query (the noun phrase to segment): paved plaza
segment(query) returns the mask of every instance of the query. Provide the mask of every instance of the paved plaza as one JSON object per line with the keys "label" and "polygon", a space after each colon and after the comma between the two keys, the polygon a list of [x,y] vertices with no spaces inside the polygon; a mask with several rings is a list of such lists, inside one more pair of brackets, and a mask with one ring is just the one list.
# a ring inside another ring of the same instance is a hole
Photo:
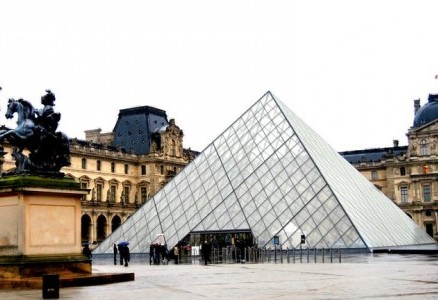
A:
{"label": "paved plaza", "polygon": [[[112,265],[110,260],[94,260],[93,273],[135,272],[135,281],[104,285],[68,288],[60,288],[60,299],[97,299],[101,300],[116,299],[311,299],[438,299],[438,260],[437,256],[380,254],[363,256],[357,259],[344,258],[342,263],[320,263],[308,262],[299,263],[229,264],[203,265],[198,262],[191,264],[175,264],[152,266],[141,261],[134,261],[127,267]],[[2,290],[0,294],[0,299],[42,299],[42,290]]]}

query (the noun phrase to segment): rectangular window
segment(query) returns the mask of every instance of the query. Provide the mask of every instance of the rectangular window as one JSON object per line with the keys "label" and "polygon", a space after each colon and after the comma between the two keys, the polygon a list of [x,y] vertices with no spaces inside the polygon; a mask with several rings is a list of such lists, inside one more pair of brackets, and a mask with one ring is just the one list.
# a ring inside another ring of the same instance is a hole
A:
{"label": "rectangular window", "polygon": [[373,180],[377,180],[378,178],[378,172],[375,170],[374,169],[371,173],[371,179]]}
{"label": "rectangular window", "polygon": [[402,176],[406,176],[406,168],[405,167],[401,167],[400,170],[400,175]]}
{"label": "rectangular window", "polygon": [[96,200],[98,201],[102,201],[102,195],[103,185],[101,184],[97,184],[96,187]]}
{"label": "rectangular window", "polygon": [[82,158],[81,165],[82,169],[86,169],[87,162],[86,158]]}
{"label": "rectangular window", "polygon": [[124,173],[127,174],[128,174],[129,169],[129,165],[127,164],[125,164],[124,167]]}
{"label": "rectangular window", "polygon": [[142,165],[141,168],[141,175],[146,175],[146,165]]}
{"label": "rectangular window", "polygon": [[421,140],[420,143],[420,156],[426,156],[430,155],[429,146],[427,140]]}
{"label": "rectangular window", "polygon": [[408,201],[408,187],[406,186],[402,186],[401,188],[400,186],[401,199],[401,203],[407,203]]}
{"label": "rectangular window", "polygon": [[124,201],[125,203],[129,203],[129,202],[130,187],[129,186],[125,186],[124,189]]}
{"label": "rectangular window", "polygon": [[[88,183],[86,182],[81,182],[80,185],[81,185],[81,189],[87,189],[88,187]],[[85,195],[80,198],[84,201],[85,201],[87,196]]]}
{"label": "rectangular window", "polygon": [[431,186],[429,185],[423,185],[423,201],[426,202],[430,202],[431,200]]}
{"label": "rectangular window", "polygon": [[96,165],[97,171],[101,171],[101,161],[99,160],[98,159]]}
{"label": "rectangular window", "polygon": [[115,202],[116,194],[116,186],[114,185],[113,184],[110,188],[110,200],[113,202]]}
{"label": "rectangular window", "polygon": [[145,203],[147,199],[147,188],[145,187],[141,187],[141,203]]}

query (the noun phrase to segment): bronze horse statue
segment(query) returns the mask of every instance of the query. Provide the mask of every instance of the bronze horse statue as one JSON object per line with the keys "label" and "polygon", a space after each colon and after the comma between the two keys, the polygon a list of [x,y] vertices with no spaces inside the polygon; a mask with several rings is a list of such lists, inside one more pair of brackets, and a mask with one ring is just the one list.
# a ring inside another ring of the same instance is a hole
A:
{"label": "bronze horse statue", "polygon": [[[43,114],[34,109],[31,103],[22,99],[17,100],[13,99],[9,99],[5,116],[6,118],[11,119],[17,113],[17,128],[4,130],[0,134],[0,143],[5,139],[14,147],[12,155],[16,161],[16,168],[13,174],[22,173],[28,173],[61,175],[60,170],[62,167],[70,165],[70,157],[68,136],[61,132],[55,132],[60,117],[60,113],[54,113],[52,109],[48,115],[43,116]],[[29,157],[23,154],[24,149],[29,150]],[[49,91],[46,91],[52,95],[54,101],[54,95]]]}

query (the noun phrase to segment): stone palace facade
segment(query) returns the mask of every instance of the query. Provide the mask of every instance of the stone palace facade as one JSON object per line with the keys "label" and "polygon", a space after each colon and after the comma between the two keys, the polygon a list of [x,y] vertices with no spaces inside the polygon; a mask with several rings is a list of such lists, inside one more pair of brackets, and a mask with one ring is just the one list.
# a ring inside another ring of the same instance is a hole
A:
{"label": "stone palace facade", "polygon": [[[82,187],[89,190],[88,196],[84,197],[81,202],[81,236],[82,242],[98,243],[102,241],[123,222],[127,220],[136,210],[187,165],[197,154],[189,149],[183,149],[183,132],[176,124],[174,119],[168,120],[165,111],[147,106],[120,110],[119,116],[113,132],[102,133],[100,129],[85,131],[85,140],[70,139],[71,166],[62,168],[62,172],[80,182]],[[8,170],[15,167],[11,147],[6,143],[4,147],[5,155],[2,167],[2,171]]]}
{"label": "stone palace facade", "polygon": [[354,166],[370,181],[405,212],[422,228],[431,236],[438,240],[438,95],[429,95],[428,102],[421,107],[420,100],[414,100],[414,117],[412,127],[408,129],[407,136],[408,146],[399,146],[399,142],[395,140],[392,147],[384,148],[342,152],[341,155]]}

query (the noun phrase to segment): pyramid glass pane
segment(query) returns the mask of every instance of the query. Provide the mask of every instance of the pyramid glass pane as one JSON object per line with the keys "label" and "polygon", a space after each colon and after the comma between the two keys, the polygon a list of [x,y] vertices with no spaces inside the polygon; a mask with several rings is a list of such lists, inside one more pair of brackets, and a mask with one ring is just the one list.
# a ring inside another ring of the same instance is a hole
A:
{"label": "pyramid glass pane", "polygon": [[372,250],[378,248],[395,248],[401,246],[420,247],[424,245],[437,248],[436,243],[390,200],[379,191],[283,103],[268,92],[244,113],[168,184],[144,205],[94,250],[95,253],[112,253],[113,243],[129,240],[132,252],[147,252],[152,241],[158,234],[164,234],[169,247],[173,247],[180,240],[192,232],[206,232],[250,230],[260,247],[271,245],[274,234],[279,236],[282,247],[299,247],[302,233],[306,235],[306,246],[320,248],[334,247]]}

